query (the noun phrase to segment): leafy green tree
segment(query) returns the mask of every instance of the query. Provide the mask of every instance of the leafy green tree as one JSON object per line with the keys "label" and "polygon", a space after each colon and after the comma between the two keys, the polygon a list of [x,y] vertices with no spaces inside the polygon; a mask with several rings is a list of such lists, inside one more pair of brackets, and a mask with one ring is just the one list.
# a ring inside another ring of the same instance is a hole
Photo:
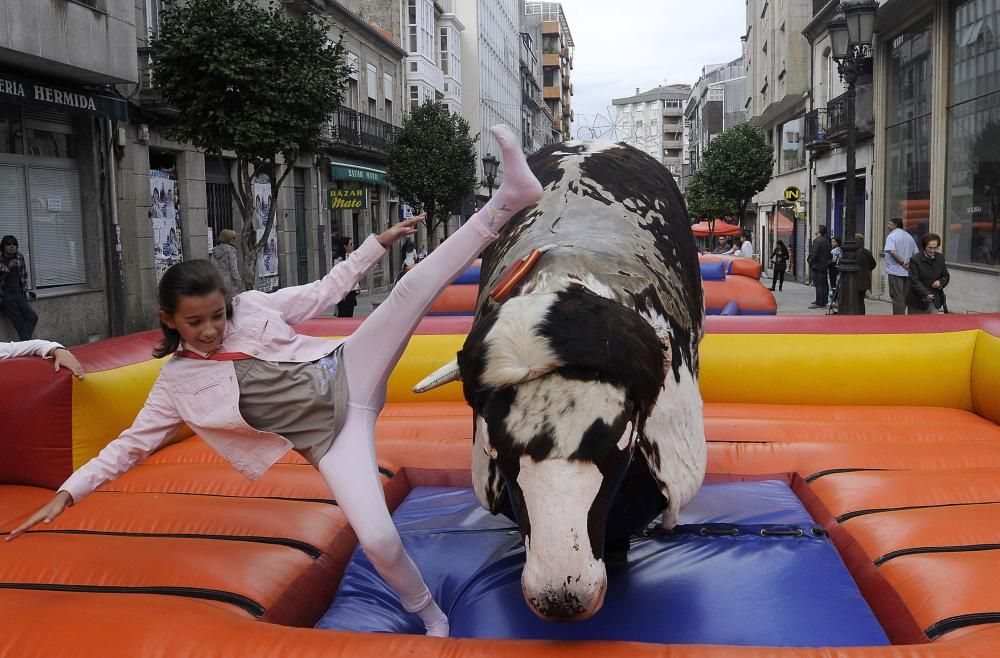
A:
{"label": "leafy green tree", "polygon": [[342,39],[333,44],[328,38],[328,24],[310,13],[300,18],[288,16],[278,1],[262,7],[253,0],[192,0],[168,3],[161,16],[159,37],[152,42],[153,82],[165,100],[179,112],[167,131],[171,138],[189,143],[221,158],[225,151],[236,155],[236,181],[230,180],[230,188],[243,220],[239,242],[243,260],[243,283],[249,290],[256,282],[257,257],[274,225],[276,203],[271,203],[262,239],[255,237],[253,179],[265,174],[272,183],[272,199],[276,197],[294,162],[300,155],[320,149],[322,129],[329,116],[338,110],[349,73]]}
{"label": "leafy green tree", "polygon": [[706,181],[704,172],[700,170],[693,174],[686,187],[684,196],[690,218],[696,221],[721,218],[734,213],[734,205],[731,198],[722,195]]}
{"label": "leafy green tree", "polygon": [[451,212],[473,189],[475,184],[476,160],[475,138],[469,135],[469,123],[458,114],[453,114],[440,102],[426,100],[404,117],[403,124],[393,139],[388,155],[387,178],[398,191],[402,200],[426,212],[427,216],[425,223],[429,234],[433,234],[437,226],[447,221]]}
{"label": "leafy green tree", "polygon": [[772,178],[774,161],[773,150],[760,130],[744,121],[731,127],[711,141],[704,155],[704,180],[706,187],[731,200],[742,226],[745,220],[746,208],[753,196],[764,189]]}

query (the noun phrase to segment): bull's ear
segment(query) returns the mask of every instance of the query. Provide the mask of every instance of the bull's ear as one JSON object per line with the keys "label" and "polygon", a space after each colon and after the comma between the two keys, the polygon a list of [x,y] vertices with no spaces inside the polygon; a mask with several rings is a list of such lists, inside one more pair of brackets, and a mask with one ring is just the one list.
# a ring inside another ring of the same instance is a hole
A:
{"label": "bull's ear", "polygon": [[456,358],[433,372],[422,380],[412,388],[413,392],[418,393],[424,393],[449,383],[456,381],[461,381],[461,375],[457,359]]}
{"label": "bull's ear", "polygon": [[558,296],[550,292],[517,297],[507,300],[495,313],[495,320],[482,339],[482,367],[479,374],[479,384],[484,387],[497,388],[511,386],[543,376],[554,370],[562,364],[548,337],[541,332],[541,328]]}

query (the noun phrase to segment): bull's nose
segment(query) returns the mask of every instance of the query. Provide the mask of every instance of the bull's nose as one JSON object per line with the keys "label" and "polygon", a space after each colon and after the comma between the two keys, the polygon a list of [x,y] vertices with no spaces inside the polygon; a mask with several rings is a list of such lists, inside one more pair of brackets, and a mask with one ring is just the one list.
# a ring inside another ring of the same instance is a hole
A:
{"label": "bull's nose", "polygon": [[522,590],[526,600],[534,613],[544,620],[551,621],[574,622],[588,619],[601,609],[606,594],[606,582],[602,582],[595,593],[589,594],[574,590],[568,587],[545,587],[539,592],[531,592],[522,584]]}

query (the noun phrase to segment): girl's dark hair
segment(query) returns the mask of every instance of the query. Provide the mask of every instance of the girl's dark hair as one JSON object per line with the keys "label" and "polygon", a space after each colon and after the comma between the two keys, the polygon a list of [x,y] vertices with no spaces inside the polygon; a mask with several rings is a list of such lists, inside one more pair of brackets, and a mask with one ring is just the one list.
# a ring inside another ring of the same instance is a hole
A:
{"label": "girl's dark hair", "polygon": [[776,244],[778,246],[784,249],[786,248],[786,246],[783,241],[784,240],[778,240]]}
{"label": "girl's dark hair", "polygon": [[[178,263],[167,269],[160,281],[158,288],[158,300],[159,308],[171,316],[175,313],[181,298],[189,296],[206,296],[217,290],[225,294],[227,319],[232,317],[232,304],[219,272],[213,264],[206,260],[192,260]],[[161,322],[160,325],[164,335],[163,339],[153,353],[154,357],[159,358],[172,354],[178,349],[181,340],[180,333]]]}
{"label": "girl's dark hair", "polygon": [[15,236],[11,235],[4,235],[0,241],[0,248],[10,245],[18,246],[18,242]]}
{"label": "girl's dark hair", "polygon": [[921,247],[926,248],[931,241],[937,241],[940,247],[941,239],[939,235],[932,233],[926,233],[921,239]]}
{"label": "girl's dark hair", "polygon": [[831,241],[835,241],[838,245],[841,243],[840,238],[833,236],[832,238],[831,236]]}

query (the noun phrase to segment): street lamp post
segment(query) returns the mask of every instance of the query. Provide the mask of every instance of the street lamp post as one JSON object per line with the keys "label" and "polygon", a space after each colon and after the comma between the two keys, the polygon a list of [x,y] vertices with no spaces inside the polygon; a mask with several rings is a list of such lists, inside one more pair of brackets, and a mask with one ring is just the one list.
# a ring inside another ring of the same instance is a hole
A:
{"label": "street lamp post", "polygon": [[483,172],[486,186],[488,187],[490,199],[492,196],[493,190],[498,169],[499,163],[496,157],[491,154],[488,154],[482,158]]}
{"label": "street lamp post", "polygon": [[842,254],[838,268],[840,273],[839,290],[839,313],[845,315],[860,315],[862,306],[858,256],[860,246],[855,239],[857,216],[856,199],[856,164],[855,85],[861,66],[871,55],[875,18],[878,6],[876,0],[845,0],[840,4],[839,12],[827,25],[831,41],[832,56],[837,61],[840,77],[847,84],[846,99],[847,110],[846,175],[844,200],[845,216]]}

